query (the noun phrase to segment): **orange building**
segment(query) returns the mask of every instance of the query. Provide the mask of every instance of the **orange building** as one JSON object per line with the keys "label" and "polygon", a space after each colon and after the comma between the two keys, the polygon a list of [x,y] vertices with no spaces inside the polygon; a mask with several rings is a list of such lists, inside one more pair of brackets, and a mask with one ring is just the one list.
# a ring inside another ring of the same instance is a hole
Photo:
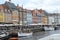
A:
{"label": "orange building", "polygon": [[44,11],[46,10],[39,9],[41,10],[36,9],[34,10],[32,10],[32,17],[33,15],[32,19],[33,23],[42,24],[48,24],[48,19],[47,12]]}

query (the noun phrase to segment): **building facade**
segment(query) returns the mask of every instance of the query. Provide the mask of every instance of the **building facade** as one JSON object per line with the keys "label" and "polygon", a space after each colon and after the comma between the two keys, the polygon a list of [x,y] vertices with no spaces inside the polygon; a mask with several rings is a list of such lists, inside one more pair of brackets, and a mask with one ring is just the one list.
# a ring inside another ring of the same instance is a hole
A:
{"label": "building facade", "polygon": [[14,10],[12,13],[12,22],[16,24],[18,24],[19,19],[19,15],[17,10]]}
{"label": "building facade", "polygon": [[[17,23],[18,17],[18,10],[14,10],[16,9],[12,10],[14,9],[10,10],[12,9],[8,6],[11,5],[13,5],[9,2],[5,2],[5,3],[0,5],[0,22],[7,23]],[[6,6],[6,4],[7,4],[7,5]],[[10,9],[9,10],[9,8],[10,8]]]}
{"label": "building facade", "polygon": [[27,10],[27,17],[26,15],[27,21],[26,19],[27,23],[28,24],[32,24],[32,12],[29,10]]}
{"label": "building facade", "polygon": [[51,13],[53,14],[48,14],[48,19],[50,20],[48,20],[50,25],[55,24],[60,24],[60,14],[58,13]]}
{"label": "building facade", "polygon": [[33,9],[32,15],[32,19],[33,23],[40,24],[48,24],[48,16],[46,14],[48,13],[41,9],[40,10],[36,9],[34,11]]}
{"label": "building facade", "polygon": [[23,9],[25,8],[18,6],[20,5],[15,6],[14,4],[9,2],[5,2],[5,4],[4,5],[0,5],[0,11],[3,11],[1,12],[0,12],[1,16],[0,14],[0,22],[12,23],[16,24],[19,23],[24,25],[27,24],[48,24],[48,19],[47,12],[46,11],[41,9],[39,10],[37,9],[33,10]]}

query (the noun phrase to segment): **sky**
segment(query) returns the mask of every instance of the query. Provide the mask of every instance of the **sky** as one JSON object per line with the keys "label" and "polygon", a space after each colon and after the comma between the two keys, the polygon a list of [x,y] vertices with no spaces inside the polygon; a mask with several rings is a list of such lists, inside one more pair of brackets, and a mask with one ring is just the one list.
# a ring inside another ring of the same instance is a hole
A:
{"label": "sky", "polygon": [[[55,13],[59,12],[60,14],[60,0],[12,0],[10,1],[16,5],[19,4],[21,7],[23,3],[23,8],[29,9],[33,10],[31,9],[41,9],[45,10],[50,13],[56,12]],[[7,0],[0,0],[0,4],[6,3],[4,2],[9,0]]]}

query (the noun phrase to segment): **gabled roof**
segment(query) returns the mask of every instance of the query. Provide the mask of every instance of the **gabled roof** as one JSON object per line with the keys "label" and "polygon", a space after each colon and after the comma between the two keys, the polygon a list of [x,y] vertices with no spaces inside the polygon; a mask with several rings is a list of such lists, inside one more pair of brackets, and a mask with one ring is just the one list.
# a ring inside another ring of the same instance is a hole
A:
{"label": "gabled roof", "polygon": [[43,11],[46,16],[48,16],[48,11],[47,13],[44,9]]}
{"label": "gabled roof", "polygon": [[17,9],[15,5],[15,4],[9,2],[5,2],[5,6],[6,5],[8,9],[12,10],[16,10]]}

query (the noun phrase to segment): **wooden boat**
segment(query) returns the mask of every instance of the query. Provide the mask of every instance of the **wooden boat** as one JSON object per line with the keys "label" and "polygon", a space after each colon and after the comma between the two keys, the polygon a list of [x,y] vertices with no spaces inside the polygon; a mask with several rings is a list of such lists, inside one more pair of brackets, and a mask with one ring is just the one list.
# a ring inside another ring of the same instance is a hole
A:
{"label": "wooden boat", "polygon": [[11,33],[9,36],[9,40],[18,40],[18,34],[16,33]]}
{"label": "wooden boat", "polygon": [[23,37],[32,36],[33,32],[32,32],[29,30],[26,29],[21,32],[18,32],[18,37]]}

